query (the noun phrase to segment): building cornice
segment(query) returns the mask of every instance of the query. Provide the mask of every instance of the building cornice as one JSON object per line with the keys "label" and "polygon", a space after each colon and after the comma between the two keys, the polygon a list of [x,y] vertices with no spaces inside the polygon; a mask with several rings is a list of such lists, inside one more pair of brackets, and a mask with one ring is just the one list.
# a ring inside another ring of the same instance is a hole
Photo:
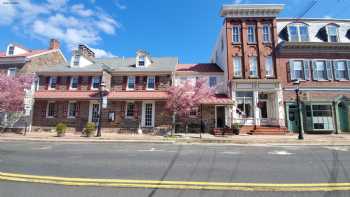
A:
{"label": "building cornice", "polygon": [[220,16],[225,17],[276,17],[283,9],[284,5],[282,4],[230,4],[228,5],[223,5],[220,12]]}
{"label": "building cornice", "polygon": [[280,54],[293,54],[298,53],[298,54],[302,53],[315,54],[325,53],[350,54],[350,43],[341,43],[321,42],[288,42],[284,41],[279,44],[277,48],[278,48],[279,55]]}
{"label": "building cornice", "polygon": [[0,60],[0,65],[9,64],[23,64],[29,61],[29,59],[24,56],[17,56],[15,57],[11,56],[7,56],[5,57],[1,57]]}

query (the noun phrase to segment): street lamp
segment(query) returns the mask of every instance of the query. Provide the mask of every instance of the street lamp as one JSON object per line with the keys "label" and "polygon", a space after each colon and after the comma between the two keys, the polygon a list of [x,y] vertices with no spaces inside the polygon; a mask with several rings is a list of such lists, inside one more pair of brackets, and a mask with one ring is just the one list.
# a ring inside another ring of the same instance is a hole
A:
{"label": "street lamp", "polygon": [[106,84],[103,82],[101,82],[99,88],[99,93],[98,91],[99,99],[99,112],[98,119],[97,132],[96,137],[101,137],[101,128],[102,116],[102,112],[103,98],[106,94]]}
{"label": "street lamp", "polygon": [[303,140],[304,138],[302,129],[302,125],[301,125],[302,123],[300,113],[300,100],[299,96],[300,90],[300,82],[301,81],[297,80],[293,82],[293,85],[296,85],[295,93],[296,93],[297,110],[298,115],[299,127],[299,133],[298,138],[299,140]]}

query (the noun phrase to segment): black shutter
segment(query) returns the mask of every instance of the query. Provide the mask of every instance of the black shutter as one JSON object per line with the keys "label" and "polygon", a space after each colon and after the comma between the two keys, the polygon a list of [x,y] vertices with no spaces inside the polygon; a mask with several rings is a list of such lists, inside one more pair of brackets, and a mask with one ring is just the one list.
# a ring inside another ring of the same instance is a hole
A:
{"label": "black shutter", "polygon": [[289,41],[288,30],[287,26],[285,26],[281,31],[279,35],[280,38],[285,41]]}

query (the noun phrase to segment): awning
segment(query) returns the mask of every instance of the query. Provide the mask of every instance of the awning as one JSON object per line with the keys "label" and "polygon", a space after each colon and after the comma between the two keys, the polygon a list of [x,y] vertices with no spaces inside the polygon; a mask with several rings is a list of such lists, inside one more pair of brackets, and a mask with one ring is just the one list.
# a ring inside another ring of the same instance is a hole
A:
{"label": "awning", "polygon": [[208,98],[203,98],[201,101],[202,104],[207,105],[211,105],[209,104],[216,105],[232,105],[234,104],[233,100],[226,95],[221,94],[217,94],[213,96]]}
{"label": "awning", "polygon": [[35,92],[34,98],[37,99],[71,99],[69,100],[78,99],[98,99],[98,97],[94,96],[98,93],[97,92],[87,91],[37,91],[39,92]]}

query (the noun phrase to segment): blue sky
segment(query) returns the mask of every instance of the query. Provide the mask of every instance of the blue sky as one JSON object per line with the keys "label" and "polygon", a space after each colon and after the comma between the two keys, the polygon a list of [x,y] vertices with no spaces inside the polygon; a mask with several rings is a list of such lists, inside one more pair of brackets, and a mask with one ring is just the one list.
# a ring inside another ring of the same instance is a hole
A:
{"label": "blue sky", "polygon": [[[87,0],[83,1],[75,0],[43,0],[39,1],[27,0],[0,0],[0,50],[4,50],[8,43],[14,42],[30,48],[46,48],[48,44],[48,39],[54,37],[61,41],[63,53],[70,59],[71,49],[80,42],[88,44],[100,56],[134,56],[137,49],[144,49],[150,52],[152,56],[178,56],[181,63],[208,62],[209,58],[223,20],[219,15],[219,11],[222,4],[239,3],[280,3],[285,4],[285,8],[279,17],[298,17],[314,0],[143,0]],[[350,6],[350,0],[318,0],[315,6],[303,17],[314,18],[350,18],[348,10]]]}

